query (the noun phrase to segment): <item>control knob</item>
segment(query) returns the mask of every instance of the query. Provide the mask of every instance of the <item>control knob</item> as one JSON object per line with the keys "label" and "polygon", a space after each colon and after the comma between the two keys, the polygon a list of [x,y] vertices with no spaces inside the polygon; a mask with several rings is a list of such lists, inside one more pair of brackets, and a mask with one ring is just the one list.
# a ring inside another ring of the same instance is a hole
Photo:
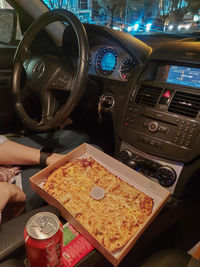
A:
{"label": "control knob", "polygon": [[119,155],[119,160],[125,164],[133,169],[135,169],[138,165],[139,162],[140,164],[141,158],[141,157],[132,153],[129,149],[125,149],[121,151]]}
{"label": "control knob", "polygon": [[130,159],[126,162],[126,166],[127,165],[133,169],[138,166],[137,165],[137,164],[134,160]]}
{"label": "control knob", "polygon": [[132,153],[129,149],[125,149],[121,151],[119,155],[119,160],[123,162],[123,163],[127,163],[127,161],[131,160],[132,154]]}
{"label": "control knob", "polygon": [[163,166],[158,169],[157,169],[156,173],[156,177],[158,181],[161,185],[165,187],[169,187],[173,185],[176,179],[176,173],[173,168],[172,168],[168,166]]}
{"label": "control knob", "polygon": [[155,122],[150,122],[148,126],[148,130],[151,132],[156,132],[157,131],[159,126],[157,122],[153,121]]}

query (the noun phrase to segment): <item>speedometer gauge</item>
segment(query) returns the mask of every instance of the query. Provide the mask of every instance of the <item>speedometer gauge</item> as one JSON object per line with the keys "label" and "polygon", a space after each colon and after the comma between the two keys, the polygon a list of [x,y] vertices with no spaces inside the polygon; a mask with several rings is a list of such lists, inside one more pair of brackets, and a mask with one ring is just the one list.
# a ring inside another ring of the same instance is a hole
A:
{"label": "speedometer gauge", "polygon": [[110,48],[102,48],[97,55],[96,60],[96,68],[97,72],[98,72],[103,75],[108,76],[113,73],[114,70],[117,62],[117,53],[114,49]]}
{"label": "speedometer gauge", "polygon": [[135,68],[135,64],[136,65],[132,58],[128,57],[129,58],[125,58],[122,62],[119,68],[119,74],[122,80],[127,81],[128,81],[131,75],[133,67],[134,68]]}

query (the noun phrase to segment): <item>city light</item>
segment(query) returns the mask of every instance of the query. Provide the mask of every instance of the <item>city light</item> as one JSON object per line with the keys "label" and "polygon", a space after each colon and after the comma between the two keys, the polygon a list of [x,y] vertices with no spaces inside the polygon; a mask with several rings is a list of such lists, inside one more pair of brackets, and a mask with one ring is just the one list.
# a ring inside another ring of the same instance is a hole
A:
{"label": "city light", "polygon": [[152,24],[153,23],[147,23],[146,28],[146,32],[149,32],[151,28]]}
{"label": "city light", "polygon": [[133,27],[134,31],[137,31],[139,27],[139,24],[135,24]]}

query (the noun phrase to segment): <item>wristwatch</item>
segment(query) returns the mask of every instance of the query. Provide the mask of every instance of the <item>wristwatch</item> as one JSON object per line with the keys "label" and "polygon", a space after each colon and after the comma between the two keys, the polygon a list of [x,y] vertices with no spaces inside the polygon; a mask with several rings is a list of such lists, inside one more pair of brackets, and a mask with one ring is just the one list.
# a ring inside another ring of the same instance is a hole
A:
{"label": "wristwatch", "polygon": [[52,154],[53,150],[53,148],[47,147],[46,146],[44,147],[40,150],[40,159],[39,161],[40,165],[44,167],[47,166],[46,162],[48,157]]}

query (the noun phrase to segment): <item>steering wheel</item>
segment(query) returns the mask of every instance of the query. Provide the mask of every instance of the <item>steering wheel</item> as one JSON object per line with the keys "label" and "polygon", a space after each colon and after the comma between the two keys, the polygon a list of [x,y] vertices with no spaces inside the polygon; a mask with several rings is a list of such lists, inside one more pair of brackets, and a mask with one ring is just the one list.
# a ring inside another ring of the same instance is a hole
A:
{"label": "steering wheel", "polygon": [[[42,131],[46,131],[57,127],[71,114],[84,92],[85,87],[84,85],[88,74],[89,48],[87,36],[85,29],[83,25],[74,14],[66,10],[54,10],[47,12],[41,16],[28,28],[19,44],[15,54],[14,61],[11,92],[13,96],[15,108],[19,117],[24,125],[31,130],[39,132]],[[49,24],[58,21],[67,22],[72,28],[77,39],[78,47],[78,64],[76,74],[73,73],[66,61],[62,57],[46,55],[36,55],[31,53],[30,48],[33,41],[37,34]],[[24,98],[30,94],[30,91],[38,97],[41,107],[41,115],[39,119],[32,118],[25,108],[24,103]],[[55,97],[55,90],[66,91],[66,95],[68,94],[67,100],[61,105]],[[25,84],[23,77],[25,72]]]}

